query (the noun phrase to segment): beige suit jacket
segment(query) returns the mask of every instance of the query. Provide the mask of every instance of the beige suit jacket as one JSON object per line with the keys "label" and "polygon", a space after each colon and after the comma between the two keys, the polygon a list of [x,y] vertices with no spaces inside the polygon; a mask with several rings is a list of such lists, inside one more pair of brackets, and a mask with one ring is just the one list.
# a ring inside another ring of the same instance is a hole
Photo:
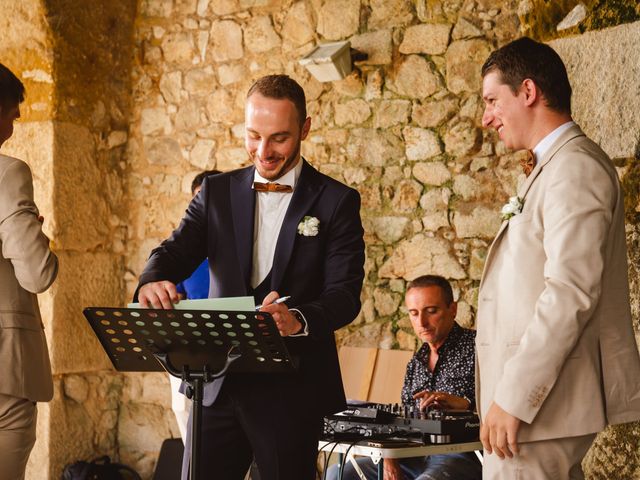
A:
{"label": "beige suit jacket", "polygon": [[523,203],[522,212],[503,223],[488,253],[479,292],[476,341],[477,353],[476,391],[481,415],[485,415],[492,401],[524,422],[518,434],[519,442],[576,436],[600,431],[607,425],[640,419],[640,360],[631,321],[624,220],[623,196],[616,172],[607,155],[576,126],[572,126],[555,141],[517,192]]}
{"label": "beige suit jacket", "polygon": [[36,401],[47,401],[52,398],[53,392],[51,373],[48,351],[36,295],[49,287],[56,277],[58,264],[56,256],[49,250],[49,241],[42,231],[37,208],[33,200],[32,176],[29,167],[20,160],[0,155],[0,367],[0,393]]}

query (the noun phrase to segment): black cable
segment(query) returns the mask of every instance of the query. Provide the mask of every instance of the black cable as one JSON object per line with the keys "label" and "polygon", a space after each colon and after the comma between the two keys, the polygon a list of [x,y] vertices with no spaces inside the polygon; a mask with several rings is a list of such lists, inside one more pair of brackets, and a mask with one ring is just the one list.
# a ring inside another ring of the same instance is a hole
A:
{"label": "black cable", "polygon": [[345,465],[348,460],[348,454],[351,449],[359,442],[357,441],[354,442],[350,444],[350,445],[345,452],[344,455],[343,461],[340,467],[339,474],[339,480],[343,480],[343,476],[344,470]]}
{"label": "black cable", "polygon": [[[333,441],[334,445],[328,454],[325,458],[323,476],[323,480],[326,480],[326,475],[330,458],[333,453],[333,452],[337,446],[338,446],[339,442],[334,442]],[[325,448],[323,447],[324,448],[320,450],[322,450]]]}

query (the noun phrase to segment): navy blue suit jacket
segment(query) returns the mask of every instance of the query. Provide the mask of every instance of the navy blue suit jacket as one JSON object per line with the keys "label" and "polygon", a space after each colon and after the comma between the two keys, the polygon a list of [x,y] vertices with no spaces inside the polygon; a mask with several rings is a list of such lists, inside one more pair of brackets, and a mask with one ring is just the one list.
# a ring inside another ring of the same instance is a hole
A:
{"label": "navy blue suit jacket", "polygon": [[[319,172],[305,160],[278,238],[271,274],[271,289],[293,298],[287,304],[301,311],[308,323],[309,337],[287,337],[285,341],[290,352],[300,360],[300,376],[295,377],[304,384],[300,393],[318,401],[317,406],[324,413],[341,410],[345,402],[333,331],[352,322],[360,310],[360,295],[364,274],[364,251],[363,230],[359,213],[360,199],[358,192]],[[153,251],[140,278],[140,286],[153,281],[166,280],[176,283],[185,279],[208,256],[212,279],[210,298],[248,295],[252,264],[255,194],[253,188],[254,166],[238,170],[206,178],[201,191],[191,202],[181,223],[171,236]],[[296,230],[305,215],[315,217],[320,221],[318,236],[301,236]]]}

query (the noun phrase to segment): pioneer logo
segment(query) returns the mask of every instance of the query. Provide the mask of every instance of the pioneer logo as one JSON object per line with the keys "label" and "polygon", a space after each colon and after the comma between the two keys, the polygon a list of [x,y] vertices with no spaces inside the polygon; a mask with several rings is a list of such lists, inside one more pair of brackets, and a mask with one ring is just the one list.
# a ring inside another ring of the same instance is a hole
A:
{"label": "pioneer logo", "polygon": [[467,421],[465,424],[465,428],[478,428],[480,427],[480,423],[479,420],[476,424],[475,422],[471,422]]}

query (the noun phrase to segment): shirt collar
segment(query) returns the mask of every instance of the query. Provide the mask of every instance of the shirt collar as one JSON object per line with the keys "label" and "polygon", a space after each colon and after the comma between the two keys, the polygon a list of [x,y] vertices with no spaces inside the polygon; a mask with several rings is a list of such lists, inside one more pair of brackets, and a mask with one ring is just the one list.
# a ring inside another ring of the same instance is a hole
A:
{"label": "shirt collar", "polygon": [[[445,340],[438,350],[439,353],[446,351],[450,345],[457,343],[458,337],[462,334],[463,330],[458,324],[455,320],[450,331]],[[425,341],[423,345],[420,349],[422,357],[425,362],[431,350],[428,343]]]}
{"label": "shirt collar", "polygon": [[541,159],[546,153],[553,143],[559,138],[562,133],[575,124],[573,121],[568,121],[555,129],[541,140],[534,148],[533,151],[536,159]]}
{"label": "shirt collar", "polygon": [[295,186],[299,178],[302,168],[304,159],[301,156],[296,166],[287,172],[286,174],[274,181],[270,181],[264,178],[258,173],[257,169],[255,169],[254,174],[254,182],[266,183],[270,183],[274,182],[283,185],[287,185],[295,189]]}

